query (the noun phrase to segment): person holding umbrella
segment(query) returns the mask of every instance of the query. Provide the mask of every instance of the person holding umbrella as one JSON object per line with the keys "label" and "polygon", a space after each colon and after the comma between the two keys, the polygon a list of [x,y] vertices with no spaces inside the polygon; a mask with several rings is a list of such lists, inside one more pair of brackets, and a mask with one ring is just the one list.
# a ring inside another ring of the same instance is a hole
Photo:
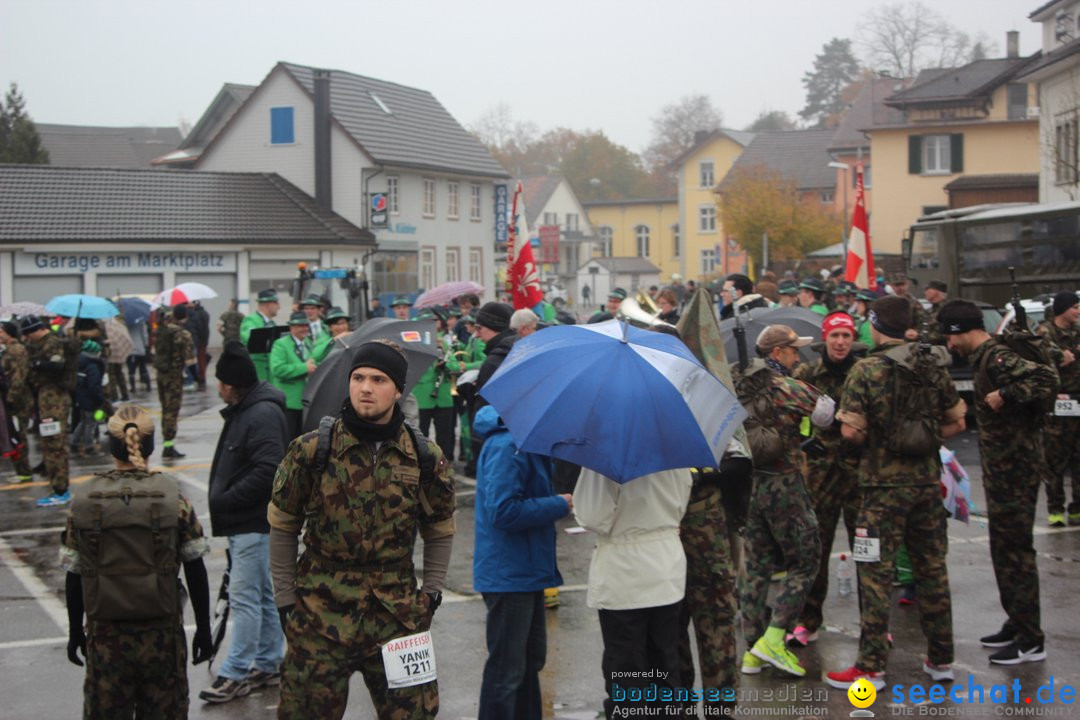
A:
{"label": "person holding umbrella", "polygon": [[227,537],[231,562],[229,573],[229,604],[234,622],[229,653],[212,685],[198,694],[205,702],[222,703],[247,694],[258,687],[278,684],[284,641],[274,600],[269,565],[269,525],[266,518],[275,472],[288,444],[284,394],[266,381],[259,381],[250,355],[237,340],[227,342],[216,367],[219,394],[227,406],[221,413],[225,421],[212,462],[209,479],[209,509],[213,535]]}
{"label": "person holding umbrella", "polygon": [[302,428],[304,388],[308,377],[316,370],[317,363],[313,355],[313,349],[309,336],[309,321],[304,312],[293,312],[289,320],[289,333],[277,339],[272,346],[270,354],[270,382],[285,394],[288,426],[288,438],[294,438],[300,434]]}
{"label": "person holding umbrella", "polygon": [[[280,306],[278,297],[274,289],[264,289],[257,294],[257,310],[244,318],[240,328],[240,340],[246,347],[249,341],[251,333],[255,329],[276,327],[273,319],[278,313]],[[250,354],[260,380],[269,380],[269,353],[258,352]]]}

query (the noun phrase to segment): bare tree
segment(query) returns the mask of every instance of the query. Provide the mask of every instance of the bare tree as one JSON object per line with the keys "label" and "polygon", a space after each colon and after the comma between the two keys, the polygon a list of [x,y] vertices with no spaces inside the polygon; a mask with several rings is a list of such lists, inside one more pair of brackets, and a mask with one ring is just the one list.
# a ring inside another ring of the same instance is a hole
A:
{"label": "bare tree", "polygon": [[536,142],[539,132],[536,124],[515,120],[510,106],[503,101],[490,108],[468,128],[489,150],[509,172],[519,175],[533,170],[524,168],[525,159],[529,146]]}
{"label": "bare tree", "polygon": [[696,133],[700,131],[712,131],[721,127],[723,116],[720,110],[714,108],[709,96],[702,94],[684,96],[677,102],[664,106],[652,120],[652,140],[644,152],[643,157],[648,168],[655,173],[667,171],[671,163],[680,155],[693,146]]}
{"label": "bare tree", "polygon": [[858,44],[863,54],[864,64],[878,71],[884,71],[896,77],[914,78],[922,69],[960,66],[974,59],[980,59],[995,52],[995,46],[981,33],[973,37],[952,25],[936,11],[918,1],[903,3],[895,3],[878,7],[864,14],[857,30]]}

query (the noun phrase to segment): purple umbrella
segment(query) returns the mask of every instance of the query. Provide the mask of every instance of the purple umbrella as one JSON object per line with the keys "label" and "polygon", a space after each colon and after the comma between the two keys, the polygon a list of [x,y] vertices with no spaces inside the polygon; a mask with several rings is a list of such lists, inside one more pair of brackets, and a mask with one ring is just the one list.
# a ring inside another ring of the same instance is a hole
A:
{"label": "purple umbrella", "polygon": [[460,296],[468,293],[481,294],[485,291],[484,287],[474,282],[468,281],[451,281],[437,286],[420,294],[413,306],[418,308],[447,305]]}

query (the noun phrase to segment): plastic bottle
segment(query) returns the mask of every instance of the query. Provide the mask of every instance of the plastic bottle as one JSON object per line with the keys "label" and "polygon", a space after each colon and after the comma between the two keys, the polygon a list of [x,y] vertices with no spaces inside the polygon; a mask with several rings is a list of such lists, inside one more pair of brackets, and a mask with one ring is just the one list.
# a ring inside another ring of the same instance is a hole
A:
{"label": "plastic bottle", "polygon": [[842,597],[850,596],[852,592],[853,576],[853,570],[850,562],[846,554],[841,554],[837,568],[837,588],[838,594]]}

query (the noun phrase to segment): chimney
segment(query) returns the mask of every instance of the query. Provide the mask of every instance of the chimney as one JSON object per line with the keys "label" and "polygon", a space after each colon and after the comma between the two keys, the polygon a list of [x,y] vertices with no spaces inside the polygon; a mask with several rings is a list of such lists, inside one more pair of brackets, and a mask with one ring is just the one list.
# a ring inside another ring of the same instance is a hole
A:
{"label": "chimney", "polygon": [[1019,58],[1019,31],[1008,31],[1006,34],[1006,38],[1007,58]]}
{"label": "chimney", "polygon": [[328,212],[332,211],[331,165],[330,80],[330,72],[326,70],[315,70],[314,77],[314,144],[315,166],[315,199],[318,206]]}

